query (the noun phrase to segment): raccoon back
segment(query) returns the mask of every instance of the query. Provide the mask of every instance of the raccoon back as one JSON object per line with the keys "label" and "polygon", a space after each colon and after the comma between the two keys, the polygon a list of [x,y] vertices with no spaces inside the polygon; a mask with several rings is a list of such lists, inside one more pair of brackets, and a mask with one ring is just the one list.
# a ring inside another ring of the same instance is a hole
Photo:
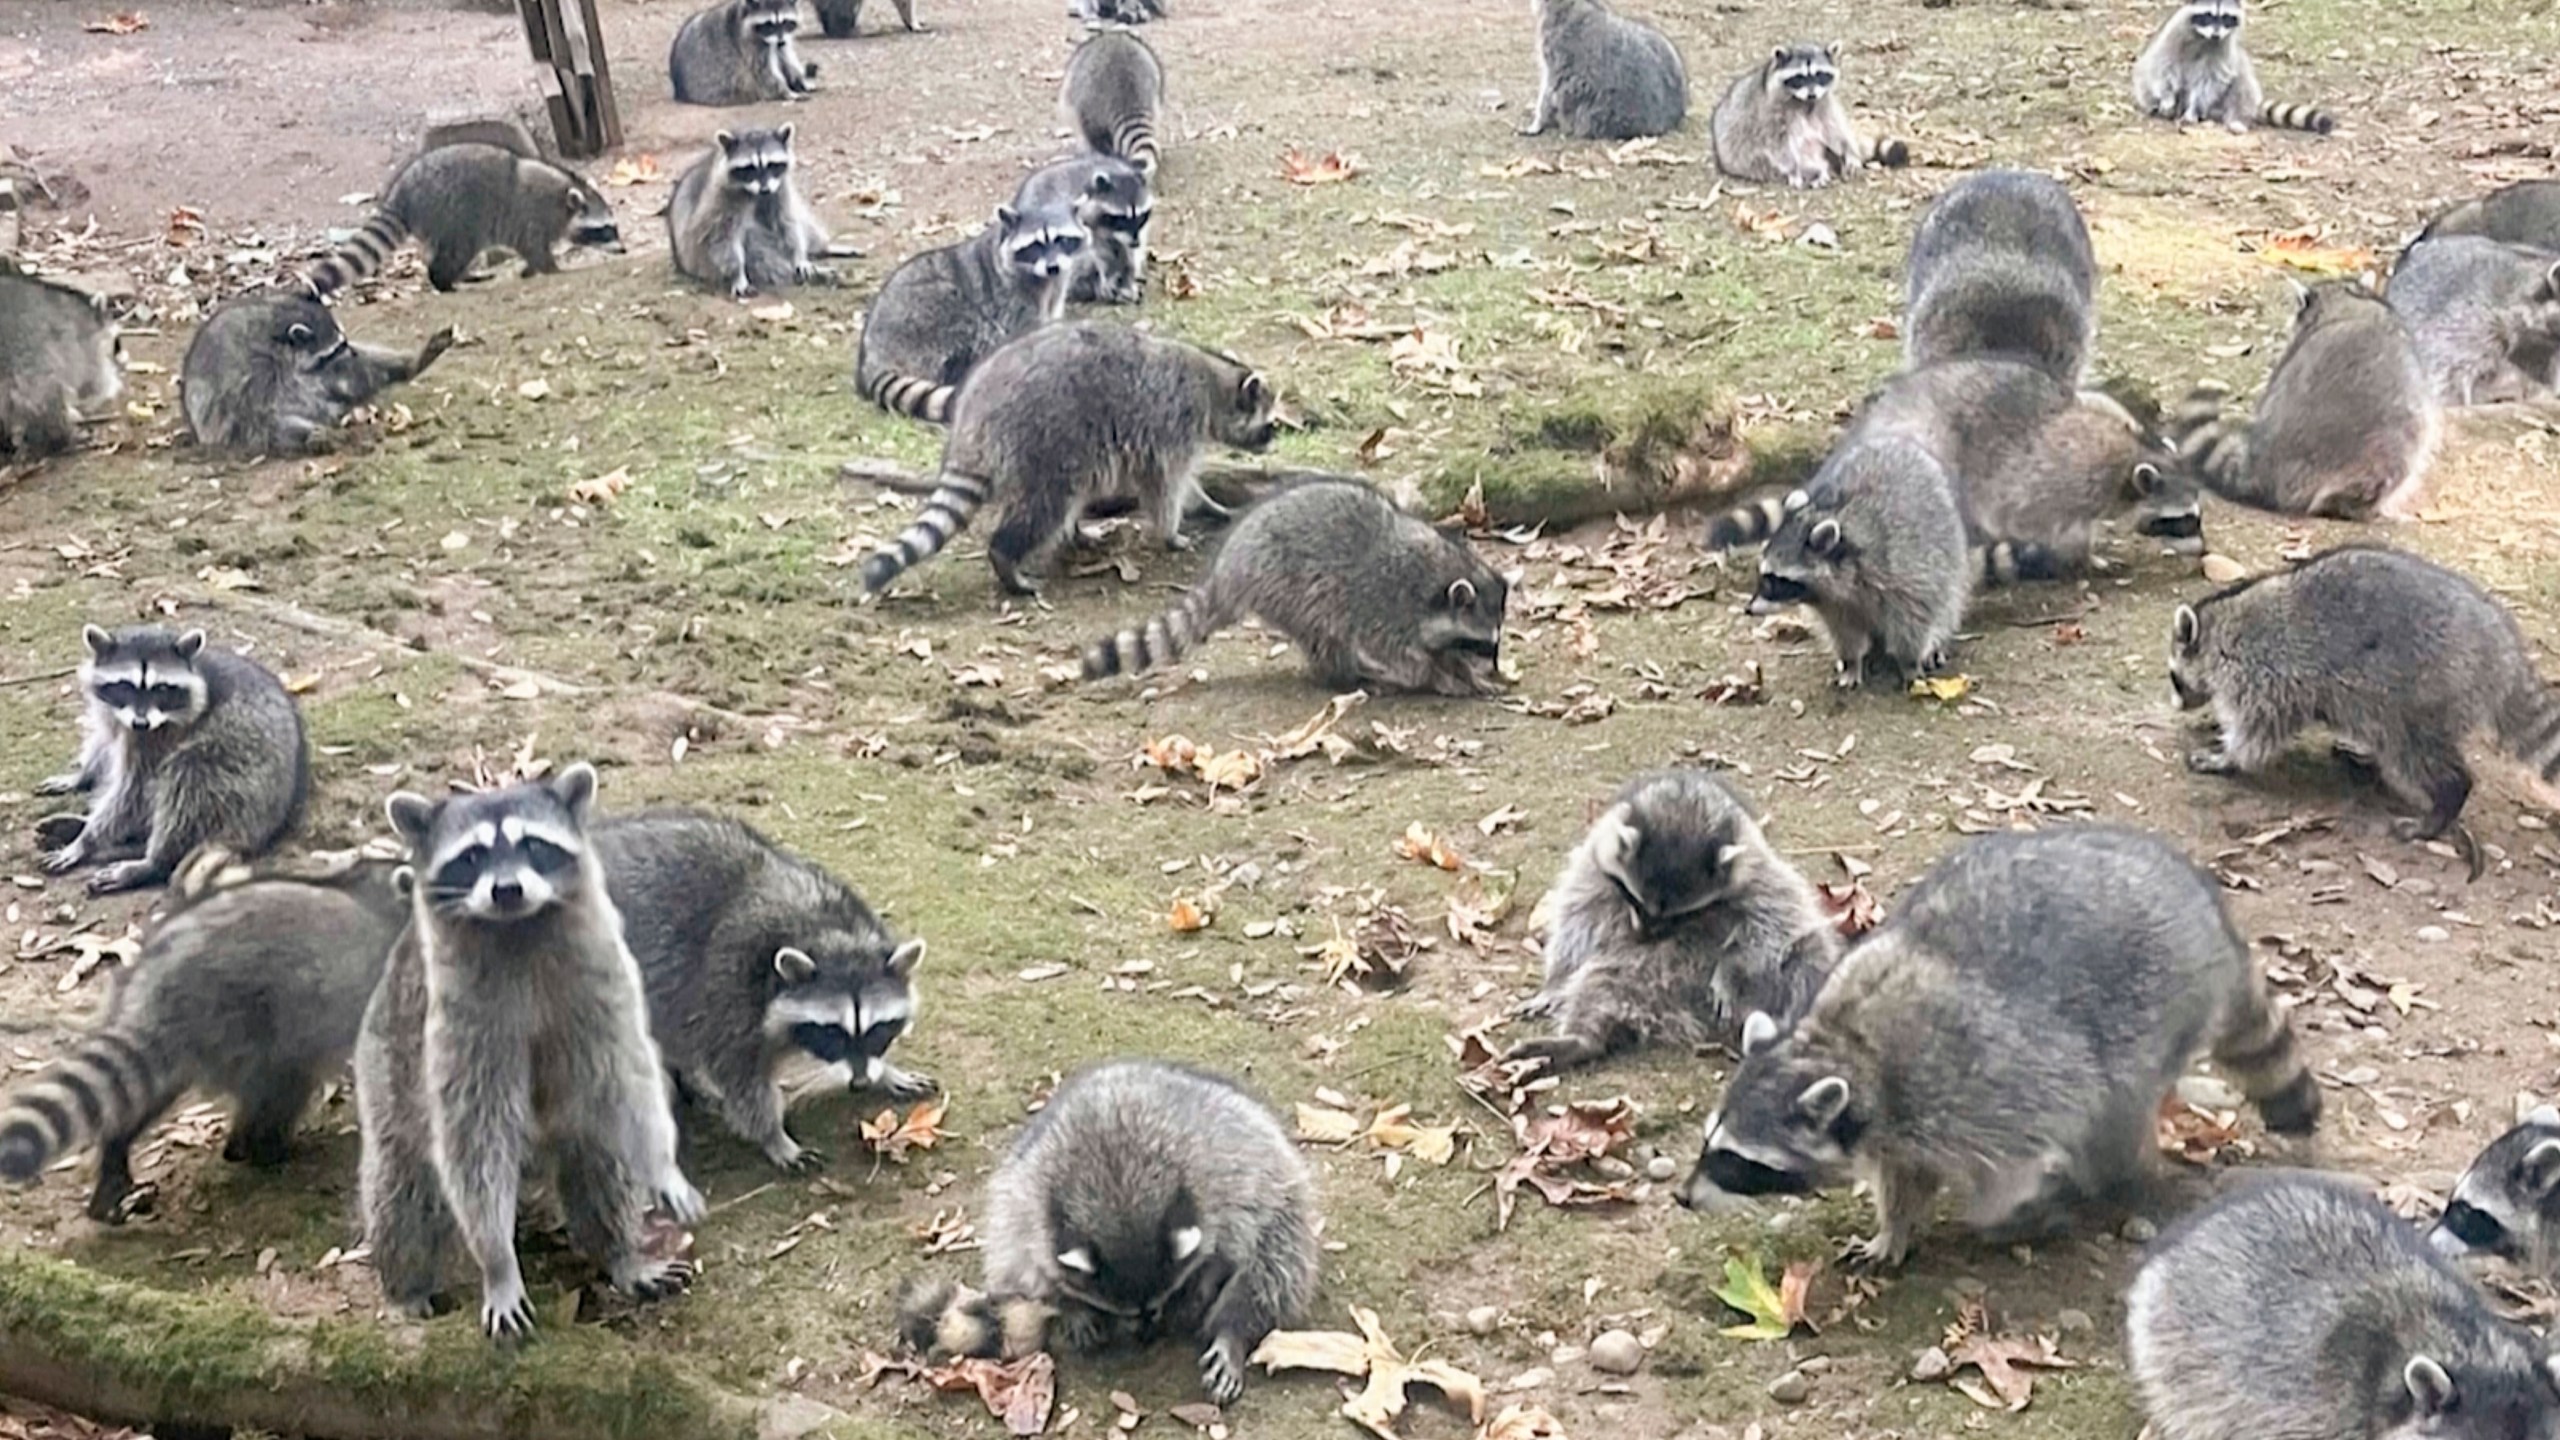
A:
{"label": "raccoon back", "polygon": [[1642,20],[1614,13],[1602,0],[1540,0],[1540,63],[1557,127],[1573,138],[1615,140],[1669,134],[1686,120],[1689,80],[1677,48],[1661,30]]}
{"label": "raccoon back", "polygon": [[2387,305],[2369,298],[2317,302],[2345,307],[2335,318],[2305,316],[2267,383],[2251,421],[2247,468],[2226,497],[2288,514],[2365,518],[2402,500],[2423,476],[2439,435],[2440,417],[2433,389],[2407,327]]}
{"label": "raccoon back", "polygon": [[[1138,160],[1128,151],[1129,124],[1140,120],[1152,122],[1163,102],[1164,79],[1162,65],[1146,42],[1127,30],[1106,28],[1079,44],[1067,67],[1061,93],[1061,108],[1092,150]],[[1150,130],[1146,141],[1151,152],[1156,139]]]}
{"label": "raccoon back", "polygon": [[685,20],[674,37],[669,56],[669,74],[675,100],[684,103],[717,106],[736,106],[786,98],[787,92],[767,67],[761,42],[746,27],[746,0],[730,0],[696,12]]}
{"label": "raccoon back", "polygon": [[856,386],[878,403],[884,387],[899,379],[921,380],[935,386],[957,385],[983,359],[1010,340],[1034,328],[1044,319],[1039,295],[1014,282],[999,250],[1000,236],[993,226],[976,237],[914,255],[892,271],[870,303],[857,344]]}
{"label": "raccoon back", "polygon": [[117,357],[117,332],[98,301],[89,294],[12,269],[0,269],[0,451],[23,441],[34,454],[68,448],[77,438],[72,422],[80,410],[105,404],[123,393],[123,380]]}
{"label": "raccoon back", "polygon": [[1915,232],[1906,269],[1906,364],[1965,355],[2007,353],[2041,365],[2066,385],[2078,385],[2096,339],[2095,259],[2086,227],[2067,190],[2047,177],[2017,171],[1989,171],[1962,179],[1932,203]]}

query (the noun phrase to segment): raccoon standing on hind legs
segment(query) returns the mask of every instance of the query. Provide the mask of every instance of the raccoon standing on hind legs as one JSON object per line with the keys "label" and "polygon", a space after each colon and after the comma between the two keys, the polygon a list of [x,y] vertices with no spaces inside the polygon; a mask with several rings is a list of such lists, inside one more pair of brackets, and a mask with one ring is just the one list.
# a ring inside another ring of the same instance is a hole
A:
{"label": "raccoon standing on hind legs", "polygon": [[1838,70],[1830,48],[1803,43],[1777,47],[1768,60],[1735,78],[1710,119],[1713,154],[1719,170],[1734,179],[1801,188],[1825,186],[1869,165],[1899,167],[1909,164],[1908,144],[1898,139],[1867,140],[1857,132],[1836,90]]}
{"label": "raccoon standing on hind legs", "polygon": [[1688,105],[1688,76],[1679,51],[1657,26],[1616,13],[1602,0],[1530,0],[1538,28],[1539,77],[1531,120],[1518,133],[1530,137],[1556,130],[1575,139],[1620,140],[1669,134],[1684,123]]}
{"label": "raccoon standing on hind legs", "polygon": [[2238,134],[2257,124],[2329,135],[2336,125],[2333,115],[2312,105],[2267,102],[2240,38],[2243,0],[2188,0],[2161,26],[2135,62],[2133,81],[2134,100],[2142,114],[2183,123],[2219,123]]}

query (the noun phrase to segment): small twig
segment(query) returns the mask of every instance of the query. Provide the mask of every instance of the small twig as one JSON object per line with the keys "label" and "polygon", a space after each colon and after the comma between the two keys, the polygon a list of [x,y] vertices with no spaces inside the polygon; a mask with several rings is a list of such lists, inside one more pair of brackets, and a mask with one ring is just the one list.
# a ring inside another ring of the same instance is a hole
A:
{"label": "small twig", "polygon": [[769,1181],[742,1194],[709,1206],[705,1212],[706,1216],[719,1214],[745,1204],[776,1188],[781,1182]]}
{"label": "small twig", "polygon": [[12,676],[0,677],[0,688],[52,681],[70,677],[78,673],[78,667],[74,666],[47,671]]}

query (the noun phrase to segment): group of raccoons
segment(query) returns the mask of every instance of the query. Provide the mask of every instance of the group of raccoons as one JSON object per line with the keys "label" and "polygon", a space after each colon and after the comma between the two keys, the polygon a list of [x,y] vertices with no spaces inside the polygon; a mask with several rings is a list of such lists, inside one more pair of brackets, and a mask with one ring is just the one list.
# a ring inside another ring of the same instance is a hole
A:
{"label": "group of raccoons", "polygon": [[[898,939],[842,881],[730,819],[692,811],[595,812],[593,769],[448,798],[389,797],[399,855],[262,860],[296,821],[311,778],[299,709],[273,673],[193,631],[87,629],[79,762],[41,788],[90,800],[38,829],[54,872],[96,865],[90,889],[171,888],[97,1028],[0,1107],[0,1177],[26,1183],[84,1144],[99,1150],[90,1215],[113,1224],[138,1205],[130,1147],[190,1087],[234,1097],[226,1159],[280,1160],[313,1090],[354,1055],[368,1252],[392,1308],[430,1314],[458,1251],[477,1266],[486,1331],[518,1336],[532,1323],[514,1245],[522,1186],[548,1189],[576,1247],[634,1296],[673,1294],[697,1278],[653,1217],[693,1224],[704,1199],[680,1168],[674,1101],[704,1106],[786,1171],[823,1163],[785,1128],[781,1072],[809,1058],[850,1086],[912,1098],[934,1084],[886,1059],[915,1016],[921,939]],[[1696,1209],[1863,1182],[1879,1219],[1858,1260],[1897,1265],[1943,1191],[1980,1235],[2030,1238],[2128,1196],[2151,1174],[2157,1106],[2193,1061],[2210,1057],[2280,1135],[2312,1132],[2323,1098],[2214,880],[2156,835],[2086,824],[1963,842],[1851,944],[1734,788],[1701,770],[1631,780],[1575,845],[1548,898],[1543,985],[1520,1009],[1550,1026],[1505,1059],[1559,1070],[1647,1044],[1740,1054],[1679,1201]],[[1995,170],[1953,184],[1921,216],[1905,272],[1905,368],[1870,396],[1809,482],[1711,520],[1708,548],[1762,547],[1752,613],[1808,605],[1829,633],[1843,687],[1940,666],[1978,587],[2086,574],[2101,521],[2199,553],[2202,491],[2287,515],[2409,515],[2447,407],[2549,395],[2560,380],[2560,181],[2529,181],[2446,210],[2400,258],[2383,297],[2348,282],[2306,291],[2290,343],[2246,424],[2201,389],[2164,418],[2085,387],[2096,339],[2096,261],[2070,193],[2044,176]],[[869,401],[949,431],[936,490],[860,578],[874,596],[995,503],[994,578],[1019,594],[1091,507],[1133,500],[1166,546],[1185,547],[1205,449],[1270,444],[1273,390],[1242,361],[1114,323],[1063,319],[1068,302],[1139,303],[1159,164],[1163,66],[1128,26],[1164,16],[1157,0],[1089,0],[1062,104],[1086,151],[1037,169],[976,237],[908,258],[869,302],[853,378]],[[2432,1233],[2408,1228],[2353,1183],[2295,1175],[2234,1189],[2157,1241],[2127,1301],[2131,1367],[2162,1440],[2560,1436],[2560,1358],[2490,1309],[2449,1257],[2475,1252],[2560,1264],[2560,1111],[2539,1111],[2480,1156]],[[1004,1356],[1179,1336],[1196,1345],[1207,1395],[1233,1401],[1257,1341],[1306,1315],[1319,1270],[1315,1181],[1273,1111],[1228,1078],[1179,1064],[1120,1058],[1072,1075],[1020,1133],[988,1184],[982,1289],[921,1277],[900,1300],[900,1328],[919,1351]],[[2168,679],[2219,731],[2188,763],[2202,774],[2256,770],[2314,725],[2404,802],[2410,837],[2452,837],[2478,874],[2464,746],[2486,735],[2548,786],[2560,773],[2560,707],[2511,617],[2480,585],[2410,554],[2359,544],[2217,591],[2174,613]],[[500,129],[461,128],[402,166],[362,230],[288,288],[219,306],[186,352],[187,425],[207,448],[293,454],[327,444],[349,408],[433,361],[354,346],[324,302],[416,240],[441,291],[498,247],[547,274],[559,241],[618,246],[614,215],[596,188]],[[1302,475],[1242,512],[1184,601],[1086,651],[1087,678],[1148,670],[1250,613],[1297,643],[1321,684],[1466,697],[1498,692],[1507,584],[1467,543],[1345,476]],[[678,271],[740,297],[824,278],[829,239],[794,184],[791,125],[727,132],[676,183],[667,218]],[[1686,118],[1686,67],[1663,33],[1591,0],[1535,0],[1541,69],[1529,132],[1613,139],[1670,132]],[[1829,49],[1790,45],[1738,78],[1713,112],[1714,163],[1745,181],[1819,186],[1910,155],[1851,126]],[[119,390],[113,325],[84,295],[11,268],[0,272],[0,437],[22,457],[71,445],[79,413]],[[2183,122],[2331,131],[2325,111],[2266,103],[2240,41],[2238,0],[2190,0],[2140,53],[2133,88],[2143,113]],[[669,60],[679,100],[735,105],[807,95],[796,0],[731,0],[684,23]],[[828,35],[852,34],[860,0],[815,0]]]}

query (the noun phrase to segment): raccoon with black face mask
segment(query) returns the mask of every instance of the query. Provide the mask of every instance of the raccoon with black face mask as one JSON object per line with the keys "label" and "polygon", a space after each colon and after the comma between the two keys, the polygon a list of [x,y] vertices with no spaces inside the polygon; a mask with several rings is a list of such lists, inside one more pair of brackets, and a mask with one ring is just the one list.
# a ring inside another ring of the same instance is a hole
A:
{"label": "raccoon with black face mask", "polygon": [[314,295],[327,295],[381,271],[405,240],[416,239],[427,258],[429,284],[438,291],[449,291],[462,281],[481,253],[502,248],[517,254],[526,276],[559,272],[553,249],[564,240],[621,254],[624,248],[611,207],[597,188],[566,168],[484,143],[456,143],[425,151],[402,165],[358,233],[308,272],[306,281]]}
{"label": "raccoon with black face mask", "polygon": [[1049,163],[1025,179],[1013,197],[1011,208],[1018,215],[1071,213],[1087,233],[1087,242],[1074,268],[1074,279],[1067,298],[1076,303],[1138,304],[1143,298],[1149,231],[1154,209],[1151,186],[1135,166],[1111,156],[1087,154]]}
{"label": "raccoon with black face mask", "polygon": [[2336,119],[2315,105],[2266,102],[2252,63],[2239,38],[2242,21],[2242,0],[2189,0],[2165,21],[2137,59],[2133,76],[2134,101],[2142,114],[2189,124],[2217,123],[2237,134],[2257,125],[2330,134]]}
{"label": "raccoon with black face mask", "polygon": [[2542,1104],[2479,1153],[2456,1182],[2444,1212],[2427,1237],[2436,1252],[2449,1257],[2477,1255],[2504,1259],[2546,1278],[2560,1273],[2560,1107]]}
{"label": "raccoon with black face mask", "polygon": [[440,329],[414,354],[355,344],[346,337],[330,308],[308,295],[244,295],[222,303],[198,328],[181,364],[182,401],[188,432],[197,445],[211,450],[288,455],[329,450],[337,444],[337,427],[355,407],[369,403],[387,387],[414,379],[455,343],[451,326]]}
{"label": "raccoon with black face mask", "polygon": [[713,148],[688,167],[677,183],[666,211],[673,259],[679,273],[741,299],[806,283],[833,283],[835,275],[815,262],[831,247],[828,235],[803,196],[794,177],[793,125],[718,133]]}
{"label": "raccoon with black face mask", "polygon": [[913,256],[890,273],[867,309],[857,345],[855,384],[860,393],[885,410],[938,425],[947,422],[961,383],[979,363],[1007,343],[1061,316],[1086,259],[1090,235],[1071,204],[1054,202],[1040,209],[998,208],[993,223],[971,238]]}
{"label": "raccoon with black face mask", "polygon": [[799,0],[730,0],[689,16],[670,45],[669,70],[675,99],[681,103],[711,106],[733,106],[805,98],[813,89],[818,66],[800,59],[793,40],[799,27]]}
{"label": "raccoon with black face mask", "polygon": [[40,459],[74,447],[83,414],[103,407],[124,393],[118,334],[100,297],[27,274],[0,253],[0,450],[19,460]]}
{"label": "raccoon with black face mask", "polygon": [[1767,60],[1736,77],[1711,116],[1713,158],[1723,174],[1745,181],[1810,188],[1826,185],[1873,165],[1900,167],[1909,164],[1909,146],[1899,139],[1868,140],[1857,131],[1835,88],[1839,73],[1831,49],[1813,43],[1778,46]]}

